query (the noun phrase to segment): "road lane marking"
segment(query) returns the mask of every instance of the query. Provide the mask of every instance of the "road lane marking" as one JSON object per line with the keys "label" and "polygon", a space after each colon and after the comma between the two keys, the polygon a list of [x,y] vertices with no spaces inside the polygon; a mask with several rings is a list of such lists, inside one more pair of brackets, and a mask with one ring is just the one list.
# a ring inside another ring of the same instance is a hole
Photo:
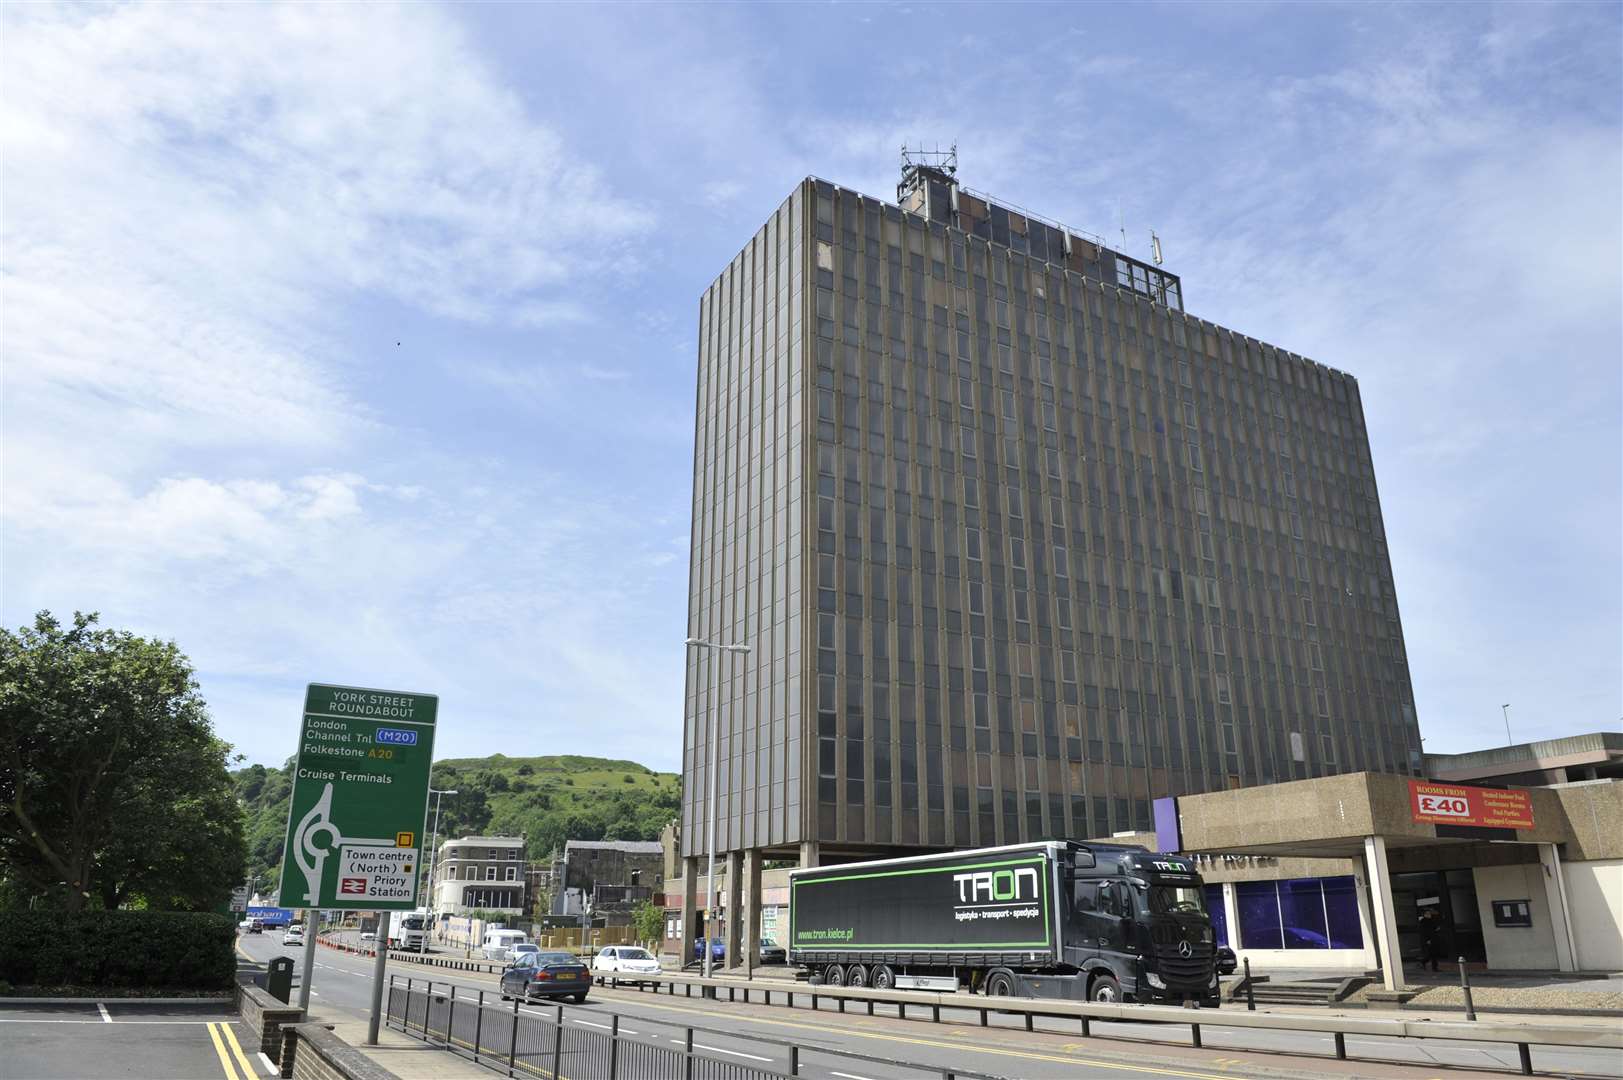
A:
{"label": "road lane marking", "polygon": [[[575,1019],[570,1022],[604,1030],[613,1030],[612,1026],[585,1020]],[[640,1033],[623,1026],[618,1029],[621,1034],[636,1035]]]}
{"label": "road lane marking", "polygon": [[[101,1024],[106,1022],[100,1019],[0,1019],[0,1024]],[[207,1025],[214,1022],[193,1020],[125,1020],[115,1022],[123,1026],[144,1025],[168,1025],[175,1026],[198,1025]]]}
{"label": "road lane marking", "polygon": [[223,1022],[220,1027],[234,1054],[235,1058],[242,1068],[243,1080],[254,1080],[257,1074],[236,1038],[229,1022]]}
{"label": "road lane marking", "polygon": [[97,1007],[104,1022],[109,1023],[113,1022],[105,1004],[101,1002],[97,1002]]}
{"label": "road lane marking", "polygon": [[830,1070],[831,1075],[844,1078],[847,1080],[873,1080],[873,1078],[865,1077],[833,1070]]}
{"label": "road lane marking", "polygon": [[[693,1045],[694,1049],[700,1049],[765,1062],[773,1060],[768,1057],[746,1053],[694,1042]],[[669,1041],[678,1045],[685,1045],[685,1040],[673,1038]]]}
{"label": "road lane marking", "polygon": [[257,1053],[257,1056],[264,1065],[268,1073],[273,1076],[279,1076],[279,1067],[262,1051]]}
{"label": "road lane marking", "polygon": [[[226,1080],[239,1080],[230,1058],[215,1024],[211,1023],[208,1026],[208,1031],[217,1054]],[[254,1075],[241,1080],[257,1080]]]}
{"label": "road lane marking", "polygon": [[[1192,1080],[1229,1080],[1221,1075],[1078,1057],[1070,1057],[983,1046],[975,1048],[980,1052],[990,1055],[1071,1065],[1084,1065],[1119,1071],[1188,1078]],[[942,1047],[939,1041],[865,1031],[854,1028],[841,1028],[756,1017],[737,1017],[742,1022],[815,1031],[828,1035],[864,1038],[937,1048]],[[717,1017],[715,1011],[640,1002],[641,1007],[694,1015]],[[749,1035],[738,1035],[743,1040]]]}

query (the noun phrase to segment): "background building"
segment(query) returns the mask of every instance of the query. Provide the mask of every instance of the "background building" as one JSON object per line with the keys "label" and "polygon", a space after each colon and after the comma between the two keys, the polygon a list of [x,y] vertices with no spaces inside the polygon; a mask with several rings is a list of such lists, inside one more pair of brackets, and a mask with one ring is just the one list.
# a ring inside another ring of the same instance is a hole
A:
{"label": "background building", "polygon": [[637,904],[646,901],[664,905],[665,849],[660,841],[569,841],[560,856],[555,855],[551,873],[551,915],[583,916],[596,926],[629,926],[631,914]]}
{"label": "background building", "polygon": [[439,849],[434,870],[433,914],[442,919],[452,916],[463,916],[479,910],[517,917],[525,913],[526,884],[523,837],[474,836],[443,842]]}
{"label": "background building", "polygon": [[814,862],[898,851],[1149,830],[1155,798],[1362,770],[1418,774],[1421,757],[1410,682],[1358,386],[1352,377],[1184,313],[1181,280],[1073,230],[959,188],[949,165],[907,167],[896,206],[810,178],[798,186],[701,298],[689,633],[702,640],[750,643],[747,657],[690,651],[685,709],[682,855],[705,853],[710,722],[720,713],[717,844],[739,903],[757,892],[764,857]]}

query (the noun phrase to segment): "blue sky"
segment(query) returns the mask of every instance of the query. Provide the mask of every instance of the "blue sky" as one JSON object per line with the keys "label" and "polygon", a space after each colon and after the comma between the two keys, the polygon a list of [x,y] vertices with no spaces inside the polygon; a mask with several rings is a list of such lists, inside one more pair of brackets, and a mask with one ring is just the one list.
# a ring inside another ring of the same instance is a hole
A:
{"label": "blue sky", "polygon": [[802,175],[813,174],[877,195],[893,192],[902,142],[958,142],[963,182],[1084,229],[1118,238],[1141,257],[1155,228],[1193,313],[1355,374],[1362,389],[1427,748],[1458,751],[1502,741],[1501,703],[1519,740],[1623,727],[1623,119],[1619,5],[729,5],[167,6],[6,6],[3,31],[3,620],[16,627],[41,608],[101,610],[106,623],[176,640],[192,655],[221,730],[250,760],[277,763],[292,752],[303,683],[318,680],[440,693],[440,756],[585,752],[675,768],[680,734],[697,296]]}

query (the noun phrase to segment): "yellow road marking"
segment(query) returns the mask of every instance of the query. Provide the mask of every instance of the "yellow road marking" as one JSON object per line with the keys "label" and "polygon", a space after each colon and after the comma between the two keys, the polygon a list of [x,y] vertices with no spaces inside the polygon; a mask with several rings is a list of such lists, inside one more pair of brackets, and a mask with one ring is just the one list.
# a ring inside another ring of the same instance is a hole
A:
{"label": "yellow road marking", "polygon": [[[217,1023],[209,1023],[207,1027],[213,1044],[222,1067],[226,1080],[239,1080],[221,1037]],[[241,1080],[255,1080],[255,1074],[251,1074]]]}
{"label": "yellow road marking", "polygon": [[229,1022],[221,1022],[220,1026],[223,1034],[230,1046],[243,1073],[244,1080],[252,1080],[258,1074],[248,1060],[233,1031]]}
{"label": "yellow road marking", "polygon": [[[1087,1065],[1105,1069],[1189,1078],[1193,1080],[1229,1080],[1215,1074],[1159,1068],[1077,1057],[1070,1057],[994,1048],[982,1045],[975,1048],[981,1052],[1026,1060],[1050,1062],[1072,1065]],[[922,1046],[938,1047],[942,1044],[937,1040],[915,1038],[857,1030],[853,1027],[838,1028],[755,1017],[749,1017],[748,1022],[800,1029]],[[717,1016],[714,1012],[703,1010],[641,1002],[644,1007],[694,1015]]]}

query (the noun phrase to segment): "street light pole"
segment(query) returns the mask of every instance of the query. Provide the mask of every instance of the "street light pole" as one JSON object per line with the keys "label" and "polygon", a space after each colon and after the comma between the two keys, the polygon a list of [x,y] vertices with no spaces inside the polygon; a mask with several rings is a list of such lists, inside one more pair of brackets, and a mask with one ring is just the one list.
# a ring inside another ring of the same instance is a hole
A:
{"label": "street light pole", "polygon": [[1502,712],[1504,720],[1507,737],[1507,746],[1513,744],[1510,727],[1508,720],[1508,710],[1510,706],[1508,703],[1502,705]]}
{"label": "street light pole", "polygon": [[[442,790],[430,788],[430,794],[435,795],[435,806],[433,830],[429,853],[429,860],[426,907],[428,908],[430,922],[437,928],[437,906],[433,894],[435,870],[437,859],[437,833],[440,814],[441,797],[447,795],[456,795],[460,793],[456,790]],[[424,950],[426,952],[427,931],[425,927]]]}
{"label": "street light pole", "polygon": [[[711,978],[713,965],[713,950],[716,933],[715,870],[718,767],[720,707],[719,696],[715,691],[715,680],[711,679],[711,722],[709,726],[709,744],[707,830],[706,935],[703,945],[703,977]],[[685,642],[686,646],[748,655],[751,646],[744,644],[710,642],[688,637]],[[728,671],[729,682],[733,671],[729,656]],[[713,667],[714,660],[706,658]]]}

